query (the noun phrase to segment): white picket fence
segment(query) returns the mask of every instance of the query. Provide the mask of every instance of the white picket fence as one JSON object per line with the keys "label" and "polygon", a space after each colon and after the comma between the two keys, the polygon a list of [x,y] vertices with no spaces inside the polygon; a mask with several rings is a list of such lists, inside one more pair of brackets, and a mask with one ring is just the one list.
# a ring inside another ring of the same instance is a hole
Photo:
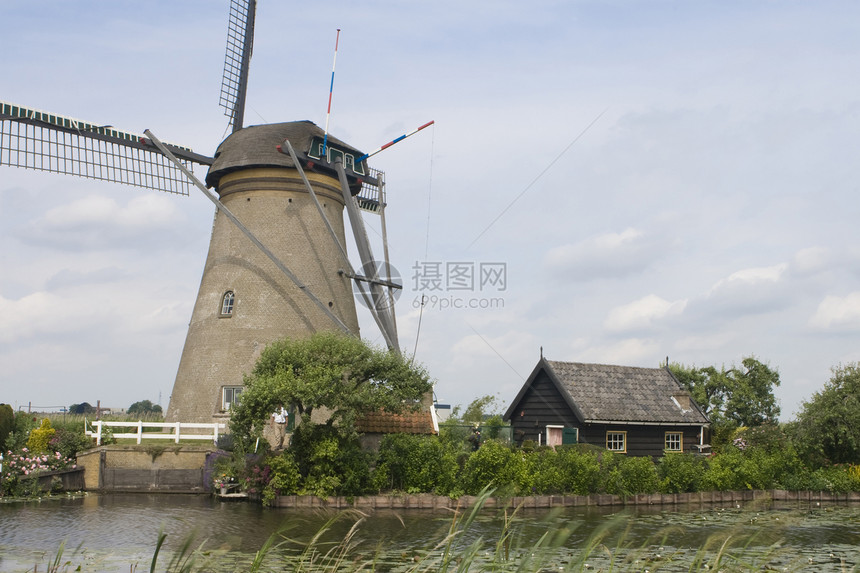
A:
{"label": "white picket fence", "polygon": [[[114,428],[135,429],[130,432],[112,432],[113,438],[135,438],[138,445],[144,440],[171,440],[178,444],[182,440],[207,440],[217,444],[219,430],[226,428],[224,423],[163,423],[138,421],[134,422],[110,422],[97,420],[93,422],[85,422],[85,429],[86,435],[95,437],[97,445],[101,445],[103,428]],[[163,432],[143,432],[144,428],[161,428]],[[199,431],[189,434],[188,430],[197,430]],[[205,434],[198,430],[208,430]]]}

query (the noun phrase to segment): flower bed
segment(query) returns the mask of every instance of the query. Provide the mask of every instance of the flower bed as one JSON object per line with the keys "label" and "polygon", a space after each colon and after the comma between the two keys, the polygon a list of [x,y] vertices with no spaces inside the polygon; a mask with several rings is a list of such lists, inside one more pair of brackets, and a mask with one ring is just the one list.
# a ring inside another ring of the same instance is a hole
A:
{"label": "flower bed", "polygon": [[40,484],[40,477],[50,476],[58,470],[76,469],[75,460],[64,456],[59,452],[49,453],[32,453],[25,447],[19,452],[7,451],[3,458],[0,476],[0,495],[4,496],[25,497],[40,495],[44,492],[63,489],[62,479],[55,473],[50,480],[42,479]]}

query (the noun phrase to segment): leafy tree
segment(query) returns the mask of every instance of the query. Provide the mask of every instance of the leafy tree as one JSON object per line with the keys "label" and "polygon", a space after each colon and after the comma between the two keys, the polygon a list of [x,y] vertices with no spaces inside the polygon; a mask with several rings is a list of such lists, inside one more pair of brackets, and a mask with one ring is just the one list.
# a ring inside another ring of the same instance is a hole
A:
{"label": "leafy tree", "polygon": [[162,408],[159,404],[154,404],[149,400],[144,400],[133,403],[127,410],[127,414],[136,414],[140,415],[155,414],[162,414]]}
{"label": "leafy tree", "polygon": [[676,377],[690,392],[693,398],[711,420],[714,426],[747,427],[776,422],[780,412],[773,390],[780,382],[778,371],[761,362],[752,355],[743,359],[740,367],[733,367],[727,370],[723,367],[719,370],[712,366],[700,368],[688,367],[673,363],[668,367]]}
{"label": "leafy tree", "polygon": [[498,397],[490,395],[485,395],[475,399],[466,406],[464,411],[461,405],[455,406],[450,417],[440,424],[440,434],[444,441],[452,443],[468,441],[474,438],[470,427],[480,426],[481,432],[478,440],[495,439],[500,438],[501,429],[508,425],[503,421],[500,409],[500,403]]}
{"label": "leafy tree", "polygon": [[713,366],[698,368],[694,366],[688,367],[673,362],[668,368],[690,393],[694,400],[714,424],[722,421],[728,392],[727,374],[724,368],[719,371]]}
{"label": "leafy tree", "polygon": [[733,421],[739,426],[750,427],[776,423],[780,412],[780,408],[773,393],[773,388],[781,385],[778,371],[761,362],[751,355],[743,359],[741,368],[733,367],[728,373],[728,392],[725,407],[725,416]]}
{"label": "leafy tree", "polygon": [[[499,415],[498,411],[499,407],[497,396],[485,395],[474,400],[468,405],[459,419],[464,423],[481,424],[489,416]],[[459,406],[457,406],[452,417],[456,417],[459,413]]]}
{"label": "leafy tree", "polygon": [[90,414],[95,412],[97,409],[87,402],[84,402],[79,404],[72,404],[69,408],[69,414]]}
{"label": "leafy tree", "polygon": [[240,439],[250,443],[252,438],[259,436],[271,413],[282,405],[294,407],[303,426],[316,424],[311,415],[317,412],[323,417],[325,426],[334,426],[343,434],[355,433],[355,420],[363,414],[378,411],[399,412],[419,405],[419,401],[431,388],[428,374],[422,367],[413,365],[401,355],[373,347],[357,338],[322,331],[304,339],[285,339],[272,343],[263,351],[250,376],[246,377],[241,401],[232,409],[231,430]]}
{"label": "leafy tree", "polygon": [[806,460],[815,465],[846,463],[860,463],[860,363],[851,363],[846,365],[833,368],[831,377],[822,390],[814,394],[808,402],[803,402],[802,408],[795,421],[789,425],[788,429],[796,448]]}

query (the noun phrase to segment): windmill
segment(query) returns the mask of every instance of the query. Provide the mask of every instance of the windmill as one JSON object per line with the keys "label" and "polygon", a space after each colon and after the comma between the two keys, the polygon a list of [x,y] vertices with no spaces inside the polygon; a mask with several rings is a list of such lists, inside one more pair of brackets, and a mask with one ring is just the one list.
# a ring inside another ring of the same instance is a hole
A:
{"label": "windmill", "polygon": [[[167,413],[167,420],[189,422],[224,419],[241,391],[243,378],[267,343],[285,336],[301,337],[319,330],[337,330],[357,336],[359,331],[354,292],[368,308],[389,348],[399,350],[392,297],[398,287],[384,272],[390,265],[375,263],[360,211],[380,215],[384,235],[385,199],[384,174],[367,166],[367,155],[310,122],[301,121],[244,127],[244,103],[252,48],[256,0],[231,0],[221,102],[233,131],[210,158],[182,146],[166,144],[149,131],[142,135],[0,101],[0,164],[110,181],[183,195],[198,187],[216,206],[210,245]],[[356,270],[347,256],[344,209],[362,262]],[[204,184],[193,177],[190,168],[196,164],[209,168]]]}

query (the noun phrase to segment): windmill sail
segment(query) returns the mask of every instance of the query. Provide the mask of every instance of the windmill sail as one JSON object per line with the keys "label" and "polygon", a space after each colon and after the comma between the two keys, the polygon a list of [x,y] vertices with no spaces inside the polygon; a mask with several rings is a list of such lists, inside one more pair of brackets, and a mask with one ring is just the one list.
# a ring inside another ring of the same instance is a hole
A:
{"label": "windmill sail", "polygon": [[244,120],[245,94],[246,95],[249,64],[253,48],[254,24],[256,0],[231,0],[226,53],[225,58],[220,100],[220,104],[225,110],[225,115],[229,118],[234,132],[242,129]]}
{"label": "windmill sail", "polygon": [[[151,142],[142,136],[116,129],[111,126],[101,126],[0,101],[0,165],[7,165],[113,182],[168,192],[187,195],[191,185],[184,173],[173,165]],[[210,166],[212,159],[179,146],[169,146],[188,168],[193,163]]]}

